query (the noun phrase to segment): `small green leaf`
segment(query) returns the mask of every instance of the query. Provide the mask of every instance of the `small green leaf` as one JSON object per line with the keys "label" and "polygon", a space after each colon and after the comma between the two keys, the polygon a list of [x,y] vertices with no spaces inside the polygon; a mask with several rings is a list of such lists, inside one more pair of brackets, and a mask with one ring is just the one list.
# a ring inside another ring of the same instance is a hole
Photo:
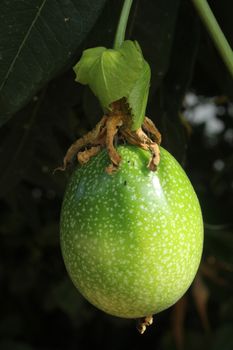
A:
{"label": "small green leaf", "polygon": [[90,79],[90,71],[91,67],[95,65],[95,64],[100,58],[103,52],[107,50],[105,47],[98,47],[94,48],[88,49],[84,51],[81,59],[74,68],[75,71],[78,76],[75,80],[83,84],[88,84]]}
{"label": "small green leaf", "polygon": [[74,68],[76,75],[76,80],[81,83],[89,86],[100,102],[104,111],[109,110],[111,103],[125,97],[132,112],[132,129],[136,129],[141,126],[145,113],[148,95],[150,78],[150,67],[144,59],[139,44],[128,40],[123,42],[120,48],[115,50],[102,47],[98,47],[90,49],[84,51],[80,60]]}
{"label": "small green leaf", "polygon": [[132,110],[132,117],[133,121],[132,126],[132,130],[136,130],[137,129],[142,125],[145,114],[149,92],[150,82],[151,73],[149,64],[145,61],[144,62],[143,71],[142,69],[141,75],[137,81],[128,98],[128,102]]}

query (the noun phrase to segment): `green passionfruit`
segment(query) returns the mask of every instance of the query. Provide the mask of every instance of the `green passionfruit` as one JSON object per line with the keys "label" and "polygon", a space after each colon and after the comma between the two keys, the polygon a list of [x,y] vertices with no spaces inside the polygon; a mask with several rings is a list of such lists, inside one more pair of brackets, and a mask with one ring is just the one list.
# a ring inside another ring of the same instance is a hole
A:
{"label": "green passionfruit", "polygon": [[157,313],[174,304],[186,291],[195,277],[201,258],[203,243],[203,224],[200,206],[192,185],[178,162],[164,149],[160,147],[161,155],[161,160],[156,172],[152,172],[146,167],[150,158],[150,153],[135,146],[124,145],[117,148],[122,158],[118,171],[110,176],[104,171],[109,162],[109,158],[106,149],[80,168],[76,169],[72,175],[65,194],[61,215],[61,247],[65,265],[74,284],[84,297],[92,304],[109,314],[126,318],[137,318]]}

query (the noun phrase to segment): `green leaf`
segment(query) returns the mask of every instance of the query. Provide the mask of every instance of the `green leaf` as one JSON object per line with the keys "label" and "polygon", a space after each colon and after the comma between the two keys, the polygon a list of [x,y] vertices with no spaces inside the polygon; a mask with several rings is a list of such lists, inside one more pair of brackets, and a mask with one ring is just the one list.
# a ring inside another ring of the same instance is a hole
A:
{"label": "green leaf", "polygon": [[85,50],[80,60],[74,68],[77,77],[76,80],[83,84],[87,84],[99,100],[104,110],[109,110],[111,103],[125,97],[132,111],[133,122],[132,126],[133,130],[140,127],[145,114],[149,88],[150,76],[150,67],[144,59],[140,48],[137,42],[127,40],[123,42],[120,48],[115,50],[101,47]]}
{"label": "green leaf", "polygon": [[135,130],[139,128],[142,125],[145,114],[149,92],[150,82],[150,77],[151,75],[150,68],[149,64],[145,61],[144,60],[144,65],[142,70],[141,75],[137,81],[129,96],[128,101],[132,109],[132,116],[133,118],[132,129]]}
{"label": "green leaf", "polygon": [[0,4],[0,115],[0,125],[10,118],[11,115],[22,107],[34,94],[60,71],[70,64],[77,48],[89,32],[101,11],[106,0],[66,0],[56,1],[40,0],[30,1],[2,0]]}
{"label": "green leaf", "polygon": [[76,81],[77,81],[83,84],[88,84],[88,83],[90,79],[90,70],[92,66],[94,66],[101,57],[102,53],[107,50],[105,47],[98,47],[94,48],[88,49],[84,51],[81,59],[74,68],[74,70],[78,76],[77,78],[76,76]]}
{"label": "green leaf", "polygon": [[[153,113],[149,113],[147,104],[147,113],[150,118],[154,118],[155,123],[158,124],[158,105],[160,98],[156,90],[162,83],[170,64],[170,60],[175,32],[176,21],[179,10],[180,0],[175,0],[171,2],[170,0],[147,0],[146,7],[143,1],[136,1],[132,8],[126,35],[127,38],[136,38],[142,49],[143,55],[151,69],[151,79],[149,99],[153,105]],[[107,2],[105,7],[88,38],[88,43],[87,47],[93,47],[99,44],[107,47],[111,47],[115,30],[117,26],[117,20],[120,14],[119,1],[113,0],[111,2]],[[95,125],[99,119],[101,112],[99,105],[90,90],[86,86],[83,102],[83,106],[86,120],[89,122],[91,127]],[[180,63],[181,68],[177,72],[177,76],[182,70],[183,63]],[[174,129],[172,124],[171,129],[171,134]],[[184,139],[179,138],[180,144]],[[183,23],[183,17],[179,20]],[[175,95],[173,100],[177,100]],[[176,66],[177,62],[173,64]],[[192,3],[191,6],[193,12]]]}

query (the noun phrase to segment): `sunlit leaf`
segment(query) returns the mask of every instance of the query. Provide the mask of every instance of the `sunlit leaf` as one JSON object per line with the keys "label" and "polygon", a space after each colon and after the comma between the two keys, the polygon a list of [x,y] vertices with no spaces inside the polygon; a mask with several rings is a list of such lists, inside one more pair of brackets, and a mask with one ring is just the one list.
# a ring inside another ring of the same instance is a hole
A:
{"label": "sunlit leaf", "polygon": [[110,106],[112,102],[125,98],[128,103],[131,110],[133,122],[132,129],[135,130],[141,126],[145,113],[149,91],[150,77],[150,67],[144,59],[140,48],[137,42],[125,40],[119,49],[107,49],[103,47],[98,47],[85,50],[80,60],[74,68],[76,75],[76,80],[81,83],[89,86],[100,102],[104,110],[111,110]]}

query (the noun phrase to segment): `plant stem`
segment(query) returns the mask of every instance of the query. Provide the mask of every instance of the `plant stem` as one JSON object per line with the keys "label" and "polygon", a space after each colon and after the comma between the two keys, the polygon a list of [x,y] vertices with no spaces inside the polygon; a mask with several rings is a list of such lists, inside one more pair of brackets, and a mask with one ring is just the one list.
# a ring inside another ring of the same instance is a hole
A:
{"label": "plant stem", "polygon": [[124,2],[120,16],[114,42],[113,48],[115,49],[119,48],[125,39],[125,33],[127,25],[129,15],[131,7],[133,0],[124,0]]}
{"label": "plant stem", "polygon": [[211,9],[206,0],[192,0],[203,22],[210,34],[215,44],[216,48],[217,48],[231,75],[233,76],[233,53],[231,48],[218,23]]}

